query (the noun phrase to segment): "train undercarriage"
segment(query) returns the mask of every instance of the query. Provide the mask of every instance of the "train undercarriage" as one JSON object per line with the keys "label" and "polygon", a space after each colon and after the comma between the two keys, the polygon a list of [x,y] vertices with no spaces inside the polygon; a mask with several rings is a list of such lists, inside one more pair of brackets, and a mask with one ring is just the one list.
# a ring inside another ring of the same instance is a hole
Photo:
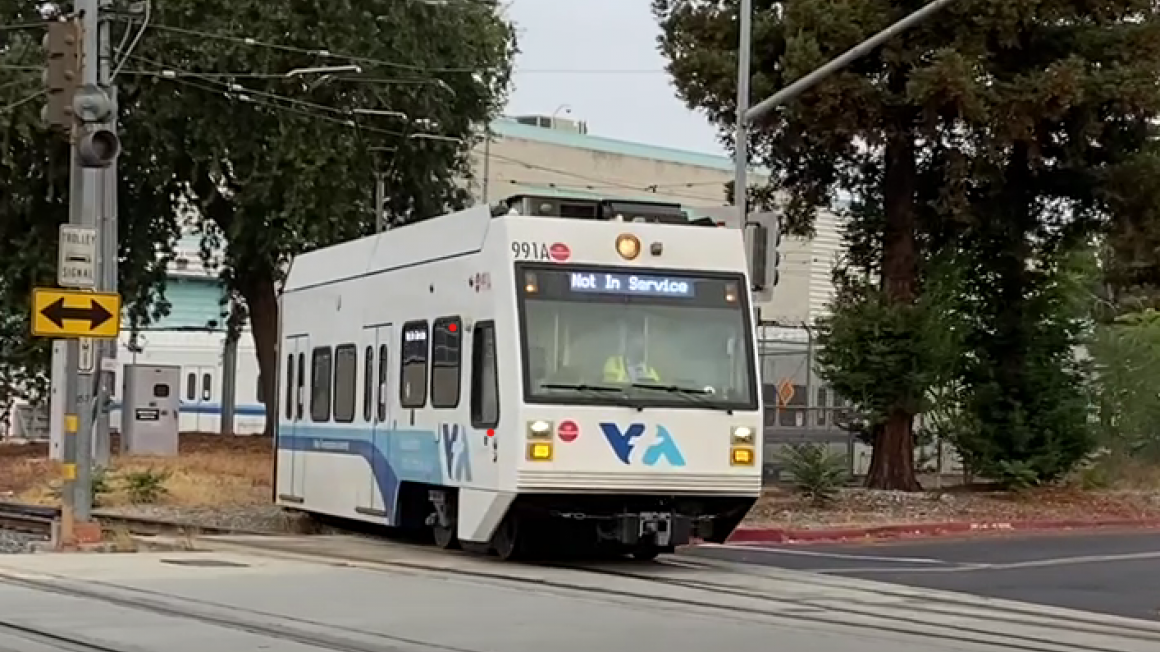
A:
{"label": "train undercarriage", "polygon": [[437,546],[446,549],[461,548],[477,552],[493,553],[505,560],[538,559],[549,557],[610,557],[630,555],[640,560],[648,560],[694,541],[723,543],[741,521],[757,497],[619,496],[528,494],[517,497],[487,544],[458,541],[456,534],[456,492],[433,487],[428,493],[431,509],[426,520]]}

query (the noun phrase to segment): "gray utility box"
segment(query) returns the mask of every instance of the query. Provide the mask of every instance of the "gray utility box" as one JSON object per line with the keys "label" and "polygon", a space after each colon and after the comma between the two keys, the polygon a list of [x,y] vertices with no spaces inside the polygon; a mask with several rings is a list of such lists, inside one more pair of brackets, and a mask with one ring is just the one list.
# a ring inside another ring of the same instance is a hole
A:
{"label": "gray utility box", "polygon": [[129,455],[149,455],[174,456],[178,455],[180,398],[178,390],[181,376],[181,367],[174,365],[128,364],[123,367],[123,401],[121,413],[122,453]]}

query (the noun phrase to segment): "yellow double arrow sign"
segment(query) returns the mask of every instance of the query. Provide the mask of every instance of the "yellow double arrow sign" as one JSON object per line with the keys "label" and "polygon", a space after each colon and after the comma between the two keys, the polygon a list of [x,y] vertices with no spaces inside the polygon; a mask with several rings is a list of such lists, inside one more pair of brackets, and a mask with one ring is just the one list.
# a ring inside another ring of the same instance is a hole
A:
{"label": "yellow double arrow sign", "polygon": [[35,288],[33,292],[31,323],[33,336],[52,338],[116,338],[119,334],[121,306],[121,297],[117,294],[99,293],[51,288]]}

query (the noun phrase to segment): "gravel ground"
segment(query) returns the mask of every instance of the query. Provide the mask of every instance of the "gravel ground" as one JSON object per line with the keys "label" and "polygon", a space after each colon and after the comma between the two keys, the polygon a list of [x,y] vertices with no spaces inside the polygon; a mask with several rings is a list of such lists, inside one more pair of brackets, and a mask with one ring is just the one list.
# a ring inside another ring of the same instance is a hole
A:
{"label": "gravel ground", "polygon": [[31,552],[30,546],[34,543],[48,540],[44,537],[31,534],[3,530],[0,530],[0,554],[15,554]]}
{"label": "gravel ground", "polygon": [[202,507],[141,505],[112,508],[101,508],[94,510],[101,514],[119,515],[182,523],[195,526],[219,528],[233,528],[244,531],[283,533],[300,533],[313,531],[310,520],[303,515],[286,512],[280,507],[272,505],[261,505],[218,507]]}
{"label": "gravel ground", "polygon": [[[859,489],[841,490],[831,504],[821,507],[789,492],[770,490],[750,512],[743,527],[814,528],[969,520],[995,522],[1014,520],[1082,520],[1104,518],[1160,518],[1160,494],[1153,492],[1106,491],[1102,492],[1080,492],[1056,487],[1019,493],[925,492],[910,493]],[[103,509],[99,512],[185,523],[207,527],[233,528],[245,531],[294,534],[315,534],[331,531],[303,515],[285,511],[279,507],[268,504],[230,507],[138,506]]]}

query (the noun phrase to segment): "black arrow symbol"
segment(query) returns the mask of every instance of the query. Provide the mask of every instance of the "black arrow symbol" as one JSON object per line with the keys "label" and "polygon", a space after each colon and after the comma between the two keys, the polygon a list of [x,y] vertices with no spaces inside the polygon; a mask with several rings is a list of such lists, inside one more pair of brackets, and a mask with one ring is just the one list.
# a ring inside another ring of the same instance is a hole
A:
{"label": "black arrow symbol", "polygon": [[64,328],[64,322],[67,320],[86,321],[90,323],[90,330],[94,330],[114,316],[97,301],[90,299],[90,307],[84,308],[65,307],[65,298],[61,297],[51,304],[42,309],[41,314],[59,328]]}

